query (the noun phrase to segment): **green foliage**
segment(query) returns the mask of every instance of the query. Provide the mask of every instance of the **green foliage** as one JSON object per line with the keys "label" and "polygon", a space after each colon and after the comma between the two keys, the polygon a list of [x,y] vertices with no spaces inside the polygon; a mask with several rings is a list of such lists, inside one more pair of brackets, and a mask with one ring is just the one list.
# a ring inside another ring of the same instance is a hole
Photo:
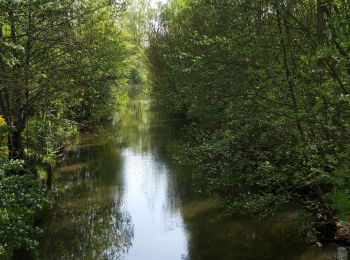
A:
{"label": "green foliage", "polygon": [[[69,73],[66,74],[72,87],[76,88],[76,92],[77,98],[74,103],[68,104],[69,111],[67,111],[70,118],[82,124],[83,127],[90,128],[100,124],[111,117],[118,104],[118,98],[123,95],[124,91],[120,86],[125,85],[127,68],[124,63],[127,53],[125,49],[125,41],[118,24],[115,23],[112,8],[106,8],[89,15],[88,23],[83,19],[77,29],[78,33],[75,40],[75,47],[77,51],[71,54],[68,61],[69,67]],[[91,2],[91,9],[96,5]]]}
{"label": "green foliage", "polygon": [[174,1],[162,7],[158,29],[153,31],[147,51],[152,68],[153,98],[155,105],[163,109],[181,115],[195,124],[186,128],[189,136],[184,145],[182,160],[192,164],[196,170],[195,177],[200,180],[199,191],[208,191],[222,198],[230,211],[250,210],[265,215],[274,213],[276,208],[298,203],[313,216],[316,222],[323,221],[334,223],[334,218],[348,216],[350,166],[348,160],[350,153],[350,119],[348,98],[350,77],[348,58],[350,29],[347,24],[350,7],[340,1],[273,1],[268,0],[250,1],[219,0],[209,3],[203,0]]}
{"label": "green foliage", "polygon": [[[150,24],[150,17],[151,9],[149,1],[141,0],[128,1],[125,12],[121,15],[121,22],[122,34],[125,40],[125,50],[127,54],[127,57],[123,65],[127,71],[128,77],[128,84],[132,86],[138,86],[146,91],[148,89],[149,81],[148,57],[145,52],[145,47],[147,44],[147,38]],[[129,93],[130,97],[135,97],[135,93]]]}
{"label": "green foliage", "polygon": [[[3,158],[7,158],[8,154],[7,144],[8,138],[8,134],[12,132],[13,130],[13,128],[4,124],[0,124],[0,159]],[[1,120],[1,116],[0,118]]]}
{"label": "green foliage", "polygon": [[39,127],[49,129],[49,124],[57,124],[57,121],[62,121],[61,125],[66,125],[66,121],[76,121],[82,129],[92,127],[110,118],[117,104],[118,96],[123,94],[121,87],[125,83],[127,75],[124,63],[126,53],[124,45],[125,41],[118,23],[123,6],[122,1],[96,0],[81,0],[73,2],[66,0],[53,2],[49,0],[31,0],[23,1],[1,2],[0,11],[0,74],[0,112],[8,124],[15,127],[15,131],[8,136],[13,140],[8,144],[12,158],[24,158],[24,148],[21,140],[28,121],[33,120],[39,120],[48,125]]}
{"label": "green foliage", "polygon": [[[32,250],[38,245],[37,238],[41,230],[34,225],[38,216],[49,203],[46,192],[35,175],[29,173],[24,174],[26,172],[21,161],[1,161],[0,168],[0,258],[10,257],[14,250]],[[24,175],[18,175],[20,172]]]}
{"label": "green foliage", "polygon": [[349,221],[350,205],[350,196],[349,191],[343,192],[345,191],[337,192],[337,191],[328,194],[328,197],[333,208],[337,213],[337,216],[343,221]]}
{"label": "green foliage", "polygon": [[40,162],[47,163],[52,163],[61,156],[64,150],[74,148],[74,147],[78,141],[78,128],[77,124],[73,121],[67,120],[60,118],[55,119],[55,118],[50,119],[44,118],[33,118],[28,121],[28,130],[26,130],[24,144],[28,149],[26,152],[29,157],[33,160]]}
{"label": "green foliage", "polygon": [[5,176],[9,174],[12,175],[18,175],[24,172],[25,172],[24,166],[24,162],[20,160],[1,160],[0,163],[0,174],[1,176]]}

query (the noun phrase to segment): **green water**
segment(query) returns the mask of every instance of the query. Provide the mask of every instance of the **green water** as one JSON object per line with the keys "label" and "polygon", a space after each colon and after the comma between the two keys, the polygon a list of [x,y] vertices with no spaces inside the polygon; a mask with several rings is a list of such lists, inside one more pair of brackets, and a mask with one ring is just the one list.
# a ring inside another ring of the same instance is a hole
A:
{"label": "green water", "polygon": [[43,225],[44,233],[39,252],[39,259],[122,259],[135,260],[226,259],[321,259],[347,259],[345,250],[334,245],[325,248],[307,245],[286,223],[293,219],[293,213],[286,214],[281,222],[271,221],[261,223],[255,218],[224,218],[218,209],[218,203],[204,195],[199,197],[194,194],[191,178],[191,169],[177,166],[169,155],[175,147],[181,132],[175,122],[161,120],[147,109],[145,102],[136,102],[121,110],[115,120],[115,126],[99,130],[92,134],[81,135],[78,153],[71,154],[55,173],[53,185],[66,191],[60,195],[56,205],[49,213]]}

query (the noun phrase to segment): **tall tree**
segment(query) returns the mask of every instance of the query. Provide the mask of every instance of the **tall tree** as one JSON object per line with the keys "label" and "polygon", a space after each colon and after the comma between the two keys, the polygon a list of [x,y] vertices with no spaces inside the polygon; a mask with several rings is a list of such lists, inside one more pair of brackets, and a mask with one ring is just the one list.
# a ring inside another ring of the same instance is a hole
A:
{"label": "tall tree", "polygon": [[[22,142],[22,135],[29,117],[54,107],[54,100],[60,99],[67,103],[77,98],[90,99],[92,94],[97,97],[99,93],[89,93],[82,84],[76,82],[83,81],[88,82],[93,74],[99,72],[89,84],[100,84],[100,88],[94,87],[97,92],[106,93],[108,92],[102,83],[116,81],[117,68],[115,64],[123,59],[120,50],[121,39],[118,35],[116,22],[116,17],[123,3],[105,0],[93,1],[86,0],[76,1],[66,0],[62,1],[38,0],[15,1],[1,1],[1,28],[0,47],[1,51],[0,70],[1,83],[0,92],[1,103],[0,113],[4,115],[6,122],[14,128],[9,137],[9,157],[15,159],[24,157],[24,150]],[[92,40],[92,31],[89,36],[86,30],[95,30],[96,36],[100,36],[102,40],[101,44],[105,49],[100,48],[98,54],[93,50],[98,47],[96,38]],[[74,75],[70,73],[77,67],[83,68],[90,65],[90,74],[82,74]],[[114,61],[103,63],[109,55],[113,55]],[[117,50],[112,53],[113,48]],[[83,97],[79,96],[84,92]],[[101,21],[97,22],[98,17]]]}

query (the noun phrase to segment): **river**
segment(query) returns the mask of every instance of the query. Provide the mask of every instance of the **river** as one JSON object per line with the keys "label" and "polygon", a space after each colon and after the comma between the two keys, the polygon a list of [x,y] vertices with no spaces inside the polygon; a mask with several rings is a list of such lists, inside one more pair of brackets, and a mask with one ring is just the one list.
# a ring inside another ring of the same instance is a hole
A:
{"label": "river", "polygon": [[218,203],[204,195],[199,196],[194,193],[190,167],[177,166],[170,156],[172,149],[177,149],[176,145],[181,132],[176,122],[160,120],[156,115],[147,109],[146,102],[134,102],[119,111],[115,126],[108,127],[81,136],[78,151],[68,155],[66,160],[55,171],[53,184],[57,199],[55,206],[49,212],[42,226],[44,232],[38,255],[38,259],[115,259],[138,260],[176,260],[187,259],[191,260],[264,259],[347,259],[346,249],[332,245],[326,248],[309,245],[299,237],[293,229],[287,228],[285,222],[278,223],[270,221],[262,223],[255,218],[225,217],[220,213]]}

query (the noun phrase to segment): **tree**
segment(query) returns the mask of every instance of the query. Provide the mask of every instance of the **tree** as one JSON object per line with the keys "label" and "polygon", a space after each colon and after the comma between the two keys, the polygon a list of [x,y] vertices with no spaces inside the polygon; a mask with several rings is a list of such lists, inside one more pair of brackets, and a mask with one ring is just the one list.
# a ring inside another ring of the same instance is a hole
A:
{"label": "tree", "polygon": [[202,188],[220,195],[228,204],[227,208],[236,210],[245,208],[262,213],[270,212],[278,206],[289,204],[303,204],[303,209],[314,217],[316,223],[326,223],[330,225],[334,236],[339,215],[343,218],[349,208],[349,203],[338,203],[350,199],[350,190],[343,184],[347,182],[349,165],[346,159],[349,153],[349,146],[346,141],[349,137],[349,104],[347,100],[349,75],[347,58],[349,54],[348,42],[349,28],[347,24],[349,8],[345,1],[322,1],[314,0],[298,1],[284,0],[234,1],[228,0],[204,1],[173,1],[163,7],[159,29],[154,32],[148,52],[152,67],[152,75],[154,83],[153,96],[159,106],[182,115],[196,123],[189,132],[194,140],[186,149],[186,158],[197,167],[197,174],[202,184]]}
{"label": "tree", "polygon": [[[61,102],[61,107],[67,107],[74,103],[74,99],[81,98],[87,103],[100,94],[102,99],[111,93],[110,84],[117,81],[119,73],[116,64],[120,64],[122,57],[120,49],[121,42],[115,22],[116,15],[121,11],[122,3],[104,0],[94,1],[83,0],[79,1],[49,1],[29,0],[25,1],[1,1],[0,41],[1,45],[0,86],[1,112],[9,125],[15,129],[9,136],[9,157],[13,159],[19,159],[24,157],[24,150],[22,142],[22,136],[29,117],[43,113],[53,116],[58,115],[57,104]],[[92,39],[93,33],[90,29],[94,29],[97,37],[102,39],[101,45],[107,48],[95,51],[97,38]],[[95,85],[95,92],[83,85],[82,81],[86,84],[99,84],[100,89]],[[108,55],[113,55],[114,59],[106,63]],[[89,73],[82,74],[82,68],[90,69]],[[91,80],[91,77],[95,71],[99,73]],[[96,24],[96,18],[104,19]],[[81,74],[72,75],[73,71]],[[80,68],[79,72],[75,68]],[[97,115],[101,117],[105,115]]]}

